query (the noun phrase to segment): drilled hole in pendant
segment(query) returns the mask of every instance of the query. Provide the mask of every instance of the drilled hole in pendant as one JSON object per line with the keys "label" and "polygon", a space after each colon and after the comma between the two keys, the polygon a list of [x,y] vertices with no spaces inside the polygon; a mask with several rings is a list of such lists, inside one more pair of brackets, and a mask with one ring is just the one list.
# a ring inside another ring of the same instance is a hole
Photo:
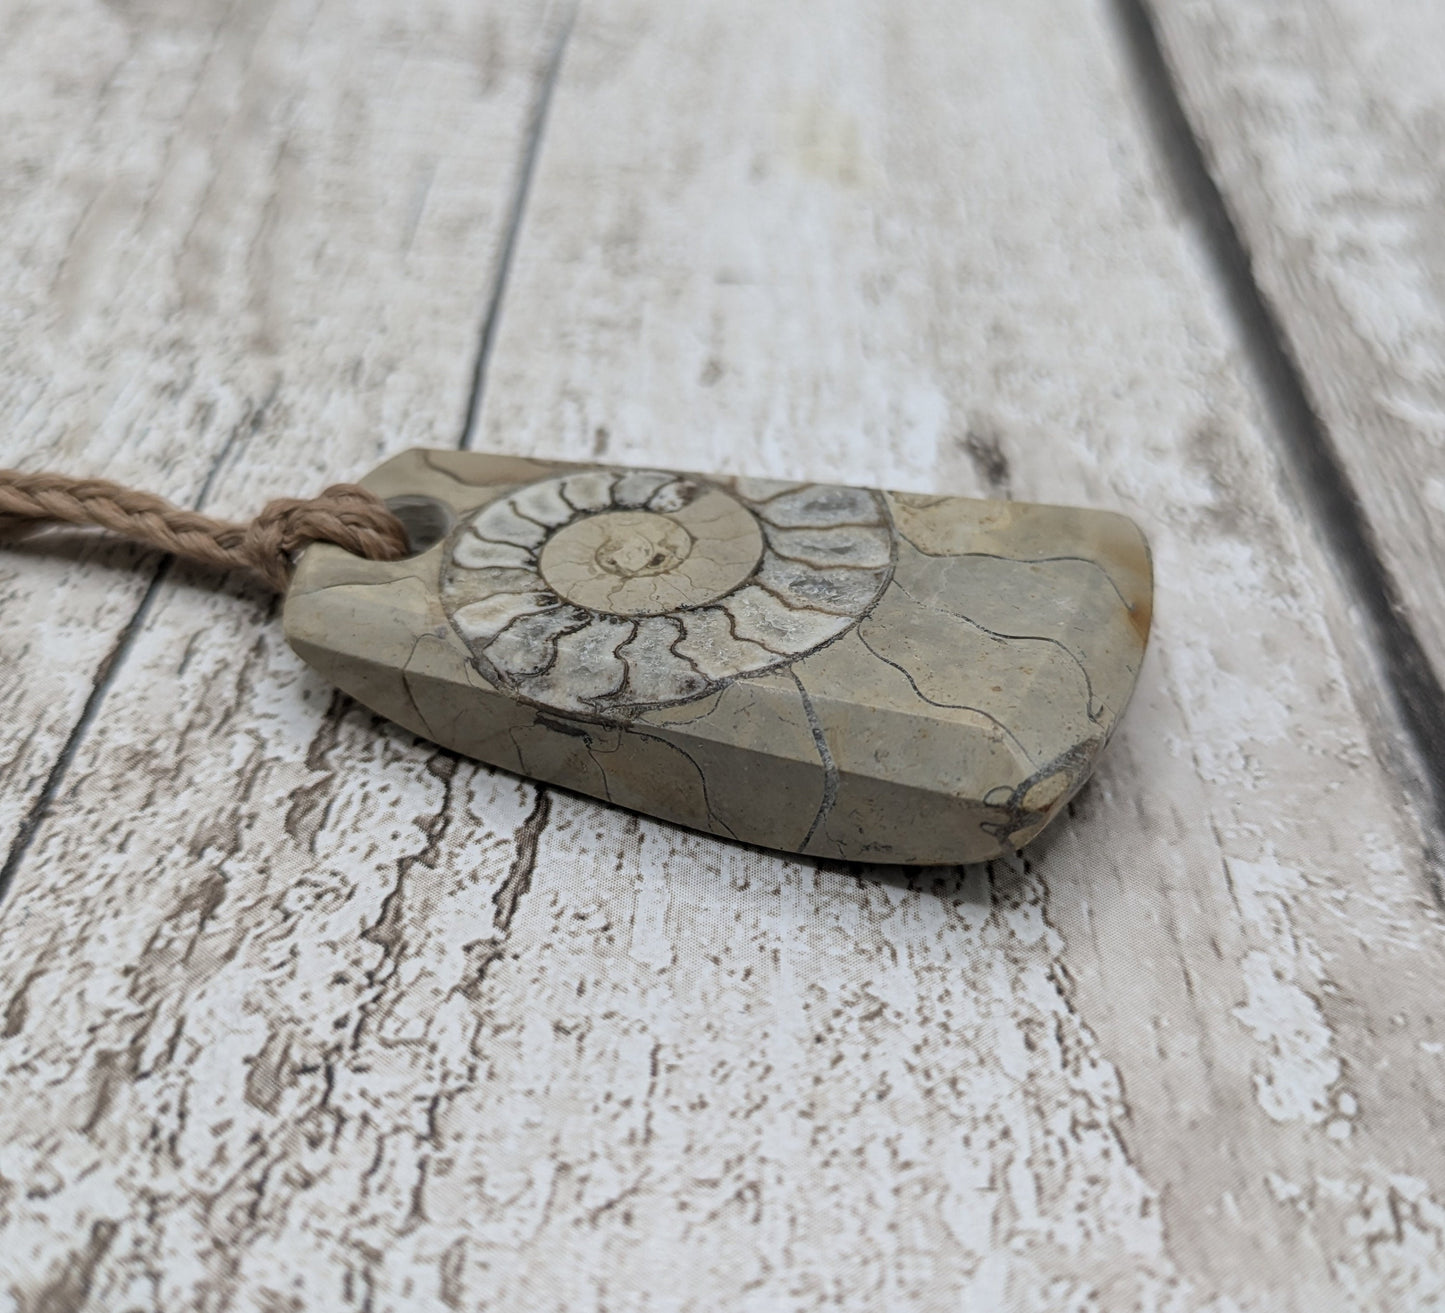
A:
{"label": "drilled hole in pendant", "polygon": [[451,529],[454,519],[451,509],[438,499],[422,495],[409,495],[391,497],[384,503],[402,524],[407,537],[409,556],[416,556],[428,550],[442,540]]}

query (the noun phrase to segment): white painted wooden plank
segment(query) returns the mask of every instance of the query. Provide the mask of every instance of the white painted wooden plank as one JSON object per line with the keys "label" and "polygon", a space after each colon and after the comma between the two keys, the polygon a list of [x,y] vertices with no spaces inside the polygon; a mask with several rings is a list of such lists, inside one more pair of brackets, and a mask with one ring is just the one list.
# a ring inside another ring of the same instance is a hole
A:
{"label": "white painted wooden plank", "polygon": [[[249,516],[270,496],[310,494],[406,444],[454,442],[471,382],[467,352],[458,345],[481,320],[546,40],[542,5],[322,5],[309,0],[207,5],[64,1],[4,5],[0,19],[0,464],[107,475],[225,515]],[[127,548],[87,548],[82,569],[51,540],[0,553],[0,853],[16,839],[151,575]]]}
{"label": "white painted wooden plank", "polygon": [[1164,4],[1147,0],[1193,125],[1309,396],[1368,521],[1390,574],[1438,680],[1445,680],[1445,321],[1445,189],[1440,168],[1445,142],[1445,11],[1437,0],[1189,0]]}
{"label": "white painted wooden plank", "polygon": [[[934,1254],[935,1300],[992,1261],[1042,1304],[1051,1278],[1102,1286],[1036,1237],[1091,1234],[1091,1253],[1138,1256],[1107,1297],[1120,1307],[1147,1298],[1151,1280],[1260,1307],[1379,1306],[1440,1291],[1442,1160],[1421,1143],[1434,1112],[1420,1095],[1442,1076],[1433,994],[1441,953],[1418,846],[1346,690],[1351,618],[1280,484],[1202,260],[1181,236],[1136,134],[1106,8],[1069,23],[1051,6],[984,7],[973,14],[922,4],[739,19],[736,12],[654,18],[646,46],[628,39],[640,11],[617,5],[572,55],[495,362],[481,445],[658,460],[695,441],[699,466],[1090,502],[1129,509],[1154,537],[1161,594],[1157,649],[1134,718],[1077,826],[1047,840],[1028,881],[1063,939],[1003,959],[1047,974],[1068,1017],[1052,1024],[1063,1052],[1013,1084],[1033,1019],[1022,1001],[969,1081],[966,1146],[924,1134],[923,1180],[871,1188],[889,1227],[918,1226],[906,1192],[917,1187],[982,1242]],[[1128,1160],[1067,1134],[1055,1158],[1034,1139],[974,1157],[980,1136],[1032,1100],[1042,1123],[1067,1117],[1070,1043],[1132,1096],[1114,1113],[1098,1085],[1091,1104]],[[873,1042],[897,1119],[929,1072],[972,1067],[976,1035],[959,1044],[944,1021],[919,1050],[900,1034]],[[906,1265],[905,1247],[858,1248],[859,1207],[838,1206],[832,1243],[779,1262],[852,1284]],[[978,986],[1004,969],[996,955],[957,946],[949,965]],[[928,1017],[944,1002],[914,965],[898,991]],[[888,1129],[849,1122],[826,1133],[861,1157]],[[1019,1176],[994,1209],[957,1182],[1000,1179],[1008,1164]],[[822,1187],[796,1159],[792,1209],[810,1216]],[[1408,1195],[1415,1219],[1385,1240],[1378,1221]],[[874,980],[877,964],[850,942],[844,969]],[[860,1091],[868,1078],[819,1066],[806,1072]],[[840,1168],[826,1186],[842,1199],[865,1188]],[[689,882],[680,861],[659,883],[662,893]],[[648,91],[623,101],[617,66]],[[666,161],[660,173],[641,177],[631,160]]]}
{"label": "white painted wooden plank", "polygon": [[1445,1051],[1431,999],[1443,963],[1415,826],[1373,753],[1342,597],[1286,499],[1221,305],[1141,139],[1106,14],[1030,1],[965,10],[937,1],[669,6],[613,0],[584,7],[555,101],[477,438],[488,447],[1079,501],[1128,509],[1151,530],[1162,584],[1156,643],[1135,708],[1074,817],[1021,862],[909,878],[778,859],[530,787],[430,751],[353,709],[322,715],[327,695],[234,598],[178,588],[159,597],[0,916],[0,1178],[0,1240],[13,1304],[108,1307],[944,1308],[1395,1308],[1439,1296],[1444,1182],[1428,1099]]}

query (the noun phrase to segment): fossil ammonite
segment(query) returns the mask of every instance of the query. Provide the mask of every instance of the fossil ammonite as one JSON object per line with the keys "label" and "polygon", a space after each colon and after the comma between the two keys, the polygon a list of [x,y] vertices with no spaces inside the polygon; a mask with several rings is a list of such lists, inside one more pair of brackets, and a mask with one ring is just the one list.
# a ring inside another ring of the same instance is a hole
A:
{"label": "fossil ammonite", "polygon": [[454,532],[442,574],[442,601],[483,676],[535,705],[604,718],[703,696],[727,681],[795,661],[847,631],[870,609],[891,576],[893,539],[883,498],[869,489],[740,481],[722,483],[657,471],[592,469],[516,488],[468,515]]}

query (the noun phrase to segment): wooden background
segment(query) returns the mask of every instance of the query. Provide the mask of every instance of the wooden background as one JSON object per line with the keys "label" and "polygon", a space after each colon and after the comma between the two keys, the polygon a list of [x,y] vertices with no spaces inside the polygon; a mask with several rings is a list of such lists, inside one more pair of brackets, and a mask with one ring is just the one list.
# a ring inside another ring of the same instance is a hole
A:
{"label": "wooden background", "polygon": [[1104,506],[1134,515],[1154,542],[1159,592],[1154,644],[1124,727],[1070,816],[1018,861],[902,874],[779,857],[669,828],[442,754],[331,694],[283,645],[274,600],[249,587],[78,534],[28,541],[0,557],[0,1311],[105,1310],[1389,1310],[1445,1307],[1445,698],[1445,8],[1436,0],[698,0],[411,0],[0,0],[0,459],[107,475],[229,517],[362,473],[387,453],[421,443]]}

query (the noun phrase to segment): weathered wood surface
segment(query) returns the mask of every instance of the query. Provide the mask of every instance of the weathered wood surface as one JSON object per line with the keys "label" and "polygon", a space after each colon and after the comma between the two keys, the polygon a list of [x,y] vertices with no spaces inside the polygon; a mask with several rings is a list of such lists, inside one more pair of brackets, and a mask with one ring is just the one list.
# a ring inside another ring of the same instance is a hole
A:
{"label": "weathered wood surface", "polygon": [[1393,584],[1439,681],[1445,682],[1445,238],[1445,74],[1445,7],[1436,0],[1186,0],[1179,4],[1147,0],[1194,128],[1245,246],[1260,288],[1273,311],[1334,453],[1363,509]]}
{"label": "weathered wood surface", "polygon": [[[0,907],[0,1297],[16,1310],[75,1308],[1401,1308],[1445,1300],[1445,1174],[1438,1102],[1445,1048],[1435,991],[1445,965],[1419,825],[1387,767],[1389,738],[1349,602],[1281,477],[1227,310],[1143,130],[1131,72],[1107,12],[1029,1],[961,9],[944,1],[680,5],[584,3],[557,82],[473,442],[489,449],[1076,502],[1127,510],[1151,533],[1161,597],[1154,642],[1132,710],[1075,814],[1023,860],[905,877],[784,859],[639,819],[457,760],[371,719],[305,674],[256,600],[176,569],[155,592]],[[369,449],[442,434],[461,414],[498,227],[438,241],[412,281],[391,270],[336,313],[335,332],[381,350],[362,310],[387,316],[408,347],[393,370],[325,372],[331,353],[279,338],[273,367],[351,417],[324,430],[263,411],[216,481],[216,503],[237,512],[288,479],[354,474]],[[524,104],[557,16],[512,28],[500,109],[449,63],[492,48],[485,8],[470,47],[438,10],[416,20],[434,54],[402,87],[387,22],[308,27],[330,79],[398,95],[414,128],[379,146],[402,162],[335,179],[394,207],[420,133],[457,132],[451,214],[498,210],[496,167],[526,141]],[[96,658],[5,602],[32,654],[9,661],[19,722],[92,674]],[[35,357],[6,363],[5,418],[45,422]],[[59,355],[47,292],[15,311],[16,337]],[[125,389],[97,322],[76,387]],[[135,470],[154,473],[191,432],[182,420],[135,442]],[[65,561],[95,611],[127,571]],[[106,118],[56,98],[56,142]],[[162,368],[172,340],[160,317],[135,339]],[[8,561],[17,588],[50,565],[35,547]],[[225,307],[245,304],[237,263],[215,275]],[[276,290],[309,294],[305,243]],[[23,64],[58,70],[63,56],[38,35]],[[222,375],[247,352],[235,344],[202,362]],[[136,36],[178,59],[170,26]]]}
{"label": "weathered wood surface", "polygon": [[[486,306],[527,121],[552,36],[544,4],[477,7],[459,4],[172,3],[144,0],[113,5],[65,2],[0,6],[0,226],[0,394],[5,464],[102,474],[226,516],[245,517],[267,497],[360,474],[381,455],[420,442],[453,442],[471,383],[474,332]],[[77,544],[75,553],[24,547],[0,557],[4,676],[0,686],[0,849],[15,841],[158,567],[128,549]]]}

